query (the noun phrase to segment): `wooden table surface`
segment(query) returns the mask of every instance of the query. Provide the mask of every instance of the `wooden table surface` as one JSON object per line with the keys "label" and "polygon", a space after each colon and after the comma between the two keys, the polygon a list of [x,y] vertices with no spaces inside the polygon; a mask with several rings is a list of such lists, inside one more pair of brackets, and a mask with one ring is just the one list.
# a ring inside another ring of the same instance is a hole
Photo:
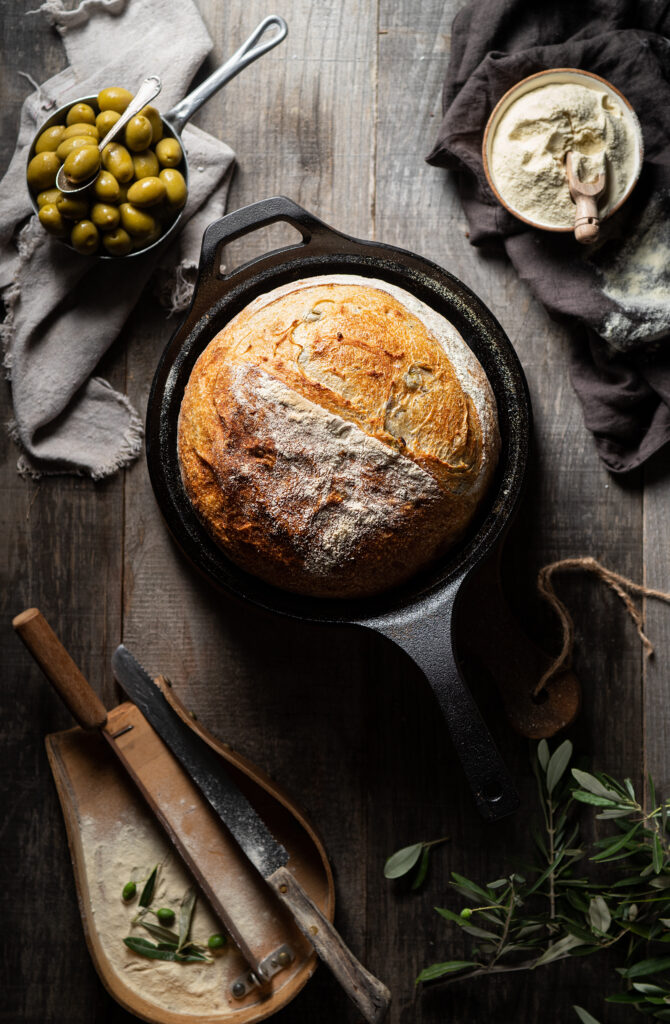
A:
{"label": "wooden table surface", "polygon": [[[119,699],[110,671],[110,653],[121,639],[153,670],[168,674],[189,706],[212,731],[269,770],[307,810],[323,836],[335,871],[338,898],[337,925],[351,947],[394,991],[390,1024],[570,1021],[577,1001],[608,1022],[626,1019],[600,1003],[609,965],[597,960],[562,963],[537,973],[420,991],[413,980],[424,964],[464,954],[459,940],[431,909],[450,900],[447,882],[452,869],[486,881],[518,866],[527,853],[526,824],[534,805],[526,742],[509,729],[489,680],[470,678],[473,689],[522,790],[523,810],[511,820],[487,827],[474,812],[457,760],[423,677],[391,643],[353,628],[325,628],[267,616],[218,595],[191,570],[170,541],[153,498],[144,460],[101,484],[66,476],[34,482],[16,475],[17,451],[2,430],[2,625],[3,639],[2,782],[4,795],[1,903],[3,983],[1,1020],[26,1024],[100,1024],[133,1020],[102,990],[84,945],[61,816],[43,748],[44,734],[69,726],[69,717],[9,628],[11,616],[29,605],[40,606],[109,707]],[[551,652],[560,644],[555,621],[537,599],[533,583],[539,566],[559,558],[589,554],[636,580],[670,591],[670,483],[663,457],[624,479],[610,476],[597,457],[568,378],[568,333],[550,321],[502,257],[473,250],[452,180],[423,162],[439,125],[441,85],[449,57],[451,23],[460,0],[284,0],[277,10],[289,21],[289,38],[210,101],[195,122],[230,143],[239,158],[228,209],[282,192],[345,232],[398,245],[439,262],[476,292],[500,320],[523,362],[534,406],[535,438],[529,488],[503,562],[505,588],[527,631]],[[581,717],[569,733],[579,750],[614,775],[654,773],[661,788],[670,780],[670,757],[665,746],[670,703],[664,699],[670,676],[670,613],[650,601],[646,625],[657,655],[645,663],[635,632],[616,597],[593,580],[573,577],[559,586],[577,621],[575,665],[584,689]],[[42,82],[65,65],[60,37],[21,0],[3,4],[2,118],[3,170],[12,151],[21,101],[31,88],[19,70]],[[147,296],[98,370],[143,411],[154,368],[175,325]],[[261,0],[197,0],[216,46],[208,70],[231,52],[270,9]],[[293,1024],[344,1024],[360,1018],[323,967],[303,992],[276,1020]],[[427,884],[418,894],[384,880],[383,860],[401,845],[444,835],[451,841],[435,851]],[[231,266],[293,238],[292,228],[276,227],[242,239],[227,251]],[[486,625],[474,617],[465,624],[471,642]],[[11,416],[9,388],[2,387],[3,422]]]}

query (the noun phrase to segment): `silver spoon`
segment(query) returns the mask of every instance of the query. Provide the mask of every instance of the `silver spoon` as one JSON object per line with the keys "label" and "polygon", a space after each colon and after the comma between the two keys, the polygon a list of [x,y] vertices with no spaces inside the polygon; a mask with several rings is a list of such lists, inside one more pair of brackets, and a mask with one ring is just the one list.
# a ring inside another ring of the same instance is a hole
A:
{"label": "silver spoon", "polygon": [[[144,80],[125,111],[100,142],[98,146],[100,153],[121,131],[132,117],[138,113],[160,93],[162,87],[161,80],[156,76],[149,76]],[[71,183],[64,172],[64,165],[60,166],[56,178],[56,186],[61,192],[73,195],[81,193],[88,189],[96,180],[101,170],[99,170],[83,183]]]}

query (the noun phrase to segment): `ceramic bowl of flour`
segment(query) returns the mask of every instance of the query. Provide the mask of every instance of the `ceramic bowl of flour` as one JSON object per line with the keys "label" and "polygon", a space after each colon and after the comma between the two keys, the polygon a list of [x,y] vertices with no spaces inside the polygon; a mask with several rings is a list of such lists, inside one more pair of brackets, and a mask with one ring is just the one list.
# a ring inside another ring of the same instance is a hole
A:
{"label": "ceramic bowl of flour", "polygon": [[615,87],[599,76],[577,69],[562,68],[539,72],[520,81],[502,97],[494,109],[486,126],[482,150],[484,169],[490,186],[501,205],[519,219],[535,227],[556,232],[569,232],[574,230],[575,208],[569,192],[565,162],[566,152],[573,152],[579,179],[585,183],[593,181],[604,169],[606,177],[605,191],[599,201],[600,220],[604,220],[620,208],[630,194],[640,174],[643,158],[643,142],[639,121],[631,105]]}

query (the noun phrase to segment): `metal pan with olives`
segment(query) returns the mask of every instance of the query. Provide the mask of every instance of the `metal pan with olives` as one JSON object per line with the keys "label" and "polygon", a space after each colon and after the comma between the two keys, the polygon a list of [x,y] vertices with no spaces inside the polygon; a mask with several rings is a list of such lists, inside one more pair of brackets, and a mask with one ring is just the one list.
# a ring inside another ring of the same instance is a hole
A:
{"label": "metal pan with olives", "polygon": [[[148,106],[128,122],[124,131],[100,153],[98,143],[110,130],[131,101],[133,94],[118,86],[102,88],[95,101],[77,101],[63,114],[62,123],[49,125],[37,136],[27,168],[27,183],[37,208],[40,222],[45,231],[85,255],[98,254],[121,257],[148,248],[169,229],[188,199],[184,173],[184,156],[178,139],[164,134],[164,124],[156,107]],[[56,174],[63,163],[68,177],[74,182],[84,181],[99,169],[95,182],[81,196],[69,197],[55,186]]]}

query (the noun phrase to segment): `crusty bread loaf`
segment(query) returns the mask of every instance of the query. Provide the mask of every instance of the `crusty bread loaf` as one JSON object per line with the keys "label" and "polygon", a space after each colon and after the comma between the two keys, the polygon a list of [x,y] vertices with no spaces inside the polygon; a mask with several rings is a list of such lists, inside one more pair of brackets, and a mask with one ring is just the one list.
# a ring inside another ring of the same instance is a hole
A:
{"label": "crusty bread loaf", "polygon": [[256,298],[208,344],[194,366],[181,407],[178,438],[181,473],[188,496],[212,536],[235,564],[277,586],[307,595],[339,597],[366,596],[399,584],[451,547],[465,532],[488,486],[497,461],[499,444],[495,399],[481,365],[451,323],[409,293],[384,281],[347,275],[333,275],[296,281]]}

